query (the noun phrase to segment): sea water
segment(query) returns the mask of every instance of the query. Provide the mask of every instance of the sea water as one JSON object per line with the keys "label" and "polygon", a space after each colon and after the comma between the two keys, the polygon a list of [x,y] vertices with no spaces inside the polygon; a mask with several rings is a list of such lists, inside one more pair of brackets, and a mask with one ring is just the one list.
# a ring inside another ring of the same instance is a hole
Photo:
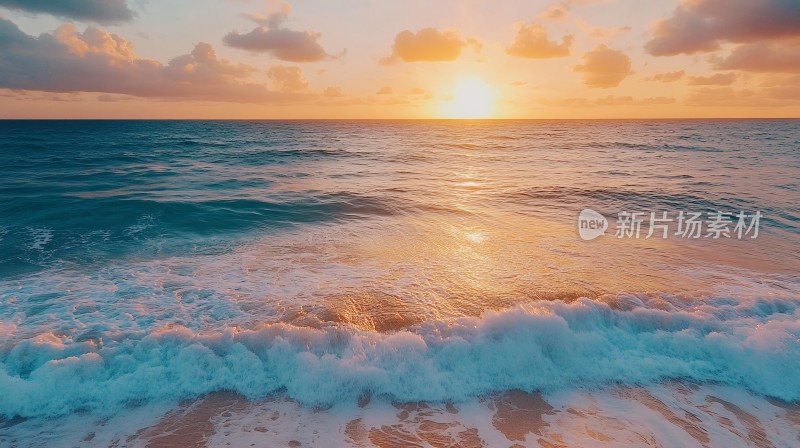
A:
{"label": "sea water", "polygon": [[[668,424],[689,408],[710,441],[746,440],[752,426],[723,423],[738,420],[714,396],[758,420],[773,445],[800,444],[790,404],[800,398],[800,124],[792,120],[689,120],[663,121],[0,121],[0,416],[0,446],[146,445],[140,430],[182,403],[224,392],[238,396],[241,425],[277,405],[291,428],[270,434],[321,447],[338,444],[319,435],[338,433],[343,445],[360,443],[346,427],[358,420],[367,443],[383,446],[355,404],[371,396],[375,428],[401,403],[462,406],[458,423],[489,445],[508,438],[493,422],[485,399],[511,393],[541,394],[554,410],[545,417],[561,441],[603,442],[571,427],[568,410],[595,408],[605,419],[638,423],[653,439],[687,436],[685,426],[672,433],[640,416],[650,412]],[[697,212],[706,226],[718,212],[731,219],[727,235],[679,235],[677,217]],[[580,237],[578,215],[588,208],[609,219],[606,233],[590,242]],[[241,428],[226,442],[218,429],[210,445],[260,443]],[[620,231],[620,217],[635,212],[643,220],[640,234]],[[671,219],[668,231],[649,234],[651,213]],[[519,443],[557,439],[542,430]],[[740,213],[747,218],[742,236],[734,230]],[[624,423],[612,438],[626,441]],[[692,435],[683,447],[706,440]]]}

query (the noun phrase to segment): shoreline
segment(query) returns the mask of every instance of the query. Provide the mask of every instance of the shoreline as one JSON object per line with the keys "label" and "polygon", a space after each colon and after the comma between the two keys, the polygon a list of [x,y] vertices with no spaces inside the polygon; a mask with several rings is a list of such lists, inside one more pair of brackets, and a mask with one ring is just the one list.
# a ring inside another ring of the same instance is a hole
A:
{"label": "shoreline", "polygon": [[[652,386],[614,386],[598,390],[573,390],[547,394],[514,390],[458,403],[395,402],[379,397],[363,397],[356,403],[345,403],[325,408],[303,406],[281,394],[254,401],[230,392],[216,392],[153,412],[146,418],[140,418],[149,406],[128,410],[110,419],[96,421],[76,431],[76,422],[89,423],[91,415],[65,417],[69,422],[62,425],[38,424],[41,433],[31,439],[31,432],[21,431],[22,439],[5,439],[13,446],[68,446],[72,439],[82,446],[104,446],[158,448],[177,446],[192,448],[227,446],[233,447],[266,446],[298,448],[307,446],[400,448],[405,447],[458,447],[475,448],[492,446],[527,447],[610,446],[751,446],[760,448],[787,446],[800,440],[800,404],[762,397],[727,386],[668,381]],[[12,435],[27,426],[37,427],[35,418],[1,426]],[[126,431],[113,427],[130,412],[139,414],[139,418],[128,418]],[[60,427],[70,434],[59,435],[51,429]],[[26,439],[31,445],[19,444]]]}

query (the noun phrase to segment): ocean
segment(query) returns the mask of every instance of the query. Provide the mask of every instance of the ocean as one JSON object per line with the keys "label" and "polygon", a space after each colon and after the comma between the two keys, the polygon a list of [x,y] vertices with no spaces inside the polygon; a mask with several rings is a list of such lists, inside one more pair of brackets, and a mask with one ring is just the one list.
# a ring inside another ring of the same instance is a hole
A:
{"label": "ocean", "polygon": [[[384,121],[0,121],[0,446],[531,446],[800,446],[800,120]],[[603,233],[592,234],[582,216],[594,216]]]}

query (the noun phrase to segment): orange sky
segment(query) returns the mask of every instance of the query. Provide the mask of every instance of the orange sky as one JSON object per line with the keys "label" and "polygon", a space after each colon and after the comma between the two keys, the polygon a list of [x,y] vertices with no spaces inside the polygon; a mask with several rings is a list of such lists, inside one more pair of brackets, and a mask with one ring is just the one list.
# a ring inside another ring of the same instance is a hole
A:
{"label": "orange sky", "polygon": [[0,0],[0,118],[443,118],[448,117],[565,118],[800,117],[800,0],[626,0],[504,1],[458,0],[389,2],[373,0],[312,1],[216,0],[141,2],[125,0],[53,0],[46,2]]}

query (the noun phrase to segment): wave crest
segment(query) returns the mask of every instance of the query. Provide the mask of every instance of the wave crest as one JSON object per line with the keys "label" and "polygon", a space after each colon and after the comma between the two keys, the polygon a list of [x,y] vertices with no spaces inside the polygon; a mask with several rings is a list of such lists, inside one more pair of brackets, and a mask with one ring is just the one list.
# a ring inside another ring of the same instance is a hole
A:
{"label": "wave crest", "polygon": [[669,379],[722,383],[746,388],[756,393],[789,401],[800,400],[800,307],[795,300],[774,298],[746,301],[723,298],[699,300],[619,296],[597,300],[536,302],[500,312],[488,312],[482,317],[430,322],[396,333],[371,332],[340,325],[319,329],[274,323],[252,331],[233,328],[211,333],[196,333],[184,327],[173,327],[146,334],[105,334],[94,340],[74,341],[47,333],[3,348],[0,360],[0,414],[7,416],[57,416],[81,410],[110,415],[121,408],[144,401],[179,400],[226,389],[255,399],[280,391],[304,404],[326,406],[368,394],[384,395],[400,401],[458,401],[485,394],[515,389],[546,391],[568,388],[595,388],[610,384],[644,385]]}

